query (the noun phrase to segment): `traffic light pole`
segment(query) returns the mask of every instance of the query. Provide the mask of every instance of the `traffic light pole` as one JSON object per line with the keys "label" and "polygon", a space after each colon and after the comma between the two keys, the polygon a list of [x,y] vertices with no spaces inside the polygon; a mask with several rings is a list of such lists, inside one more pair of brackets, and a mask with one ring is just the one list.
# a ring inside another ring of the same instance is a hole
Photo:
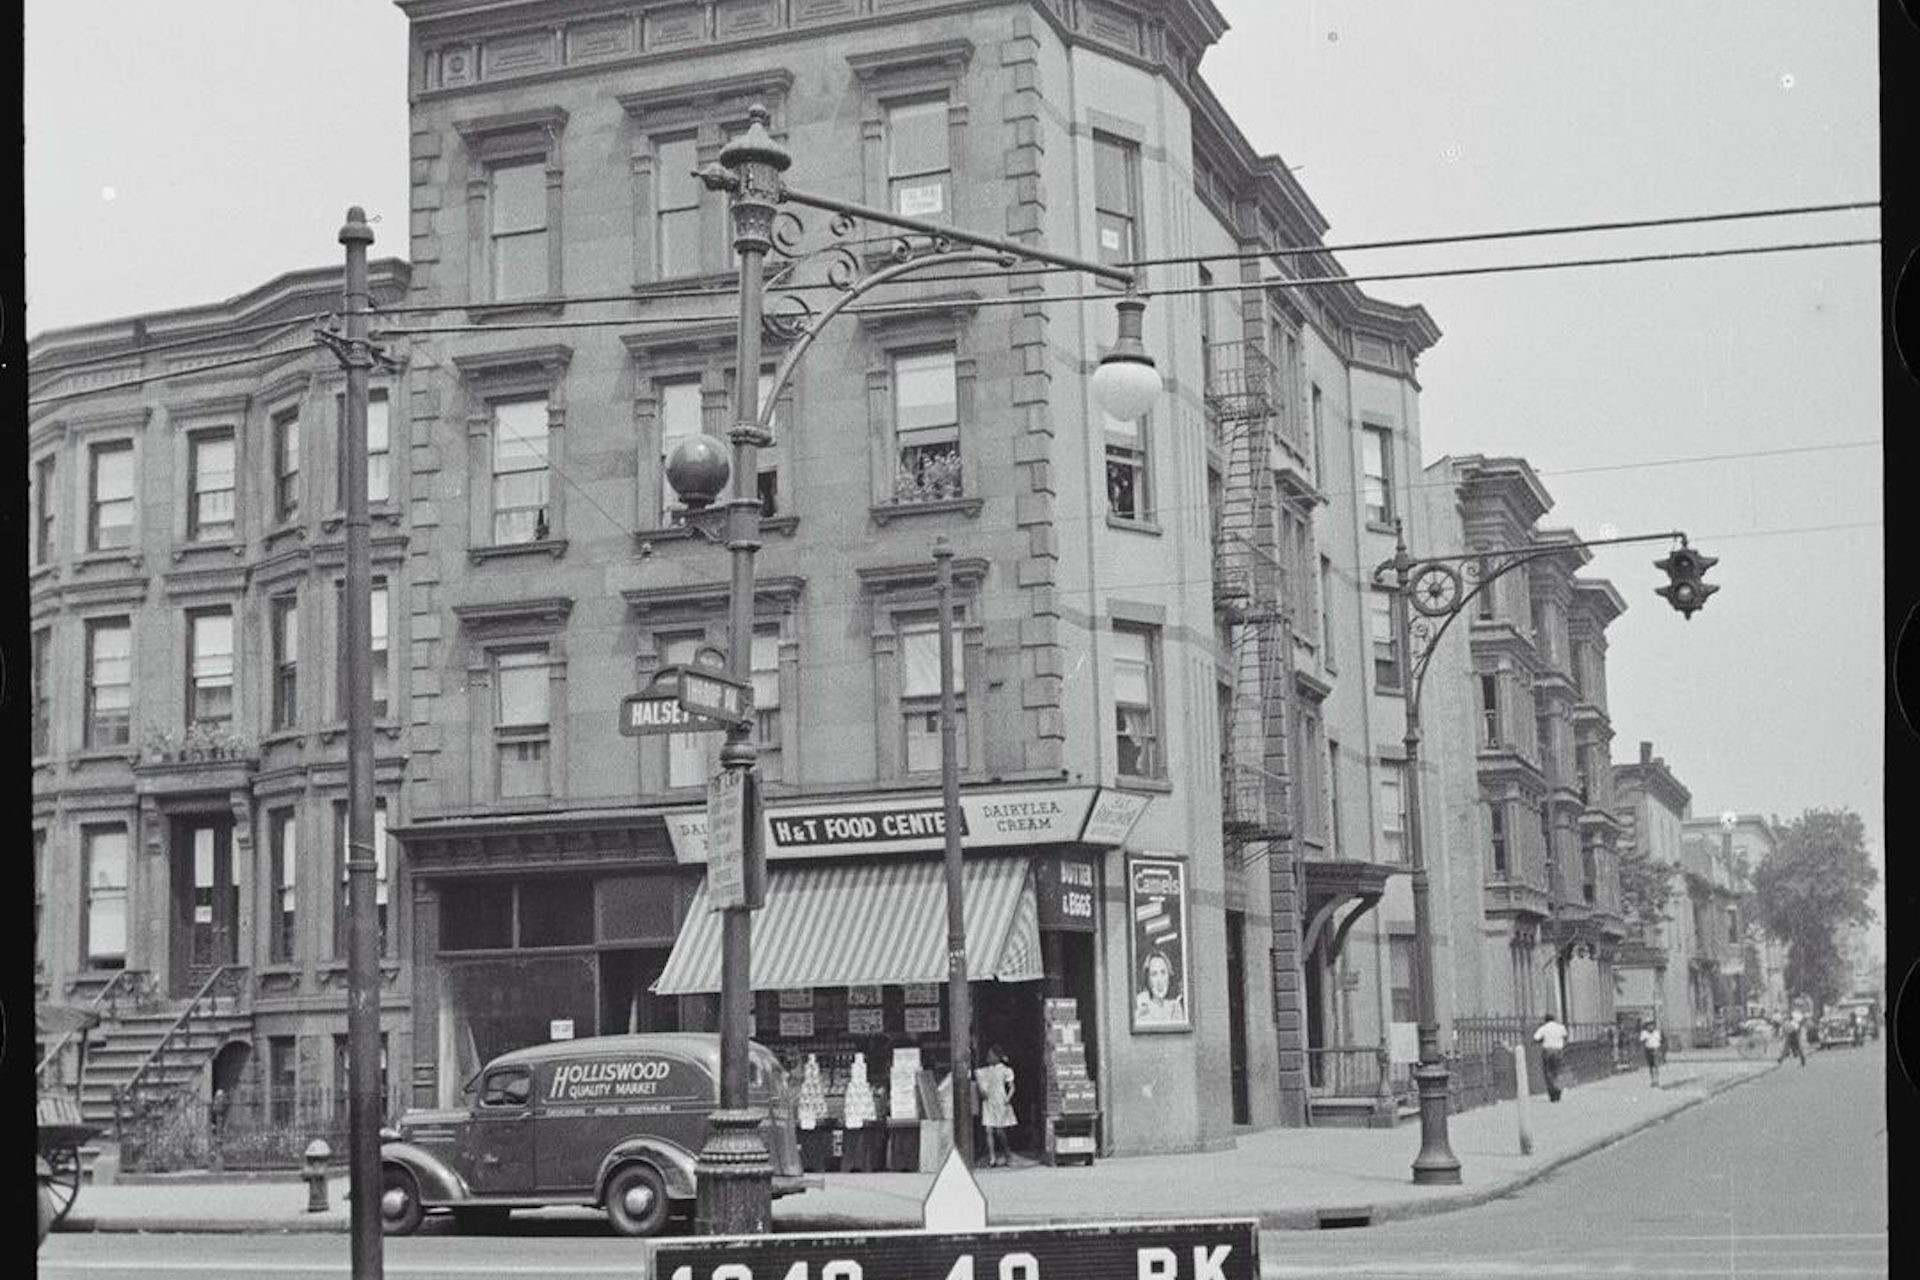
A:
{"label": "traffic light pole", "polygon": [[[1374,569],[1373,581],[1393,590],[1392,616],[1405,700],[1406,837],[1411,871],[1416,957],[1415,988],[1419,1061],[1414,1072],[1419,1098],[1421,1148],[1412,1165],[1412,1179],[1418,1185],[1454,1185],[1462,1182],[1461,1165],[1448,1144],[1449,1074],[1440,1049],[1428,872],[1423,849],[1424,822],[1419,755],[1422,737],[1419,703],[1430,661],[1448,627],[1491,582],[1524,565],[1572,550],[1599,546],[1678,539],[1681,547],[1655,565],[1669,573],[1670,585],[1656,590],[1688,618],[1715,588],[1699,581],[1699,574],[1716,561],[1687,548],[1686,534],[1677,531],[1604,539],[1556,542],[1544,546],[1460,555],[1415,557],[1408,552],[1401,526],[1396,522],[1396,555]],[[1422,646],[1417,658],[1412,651],[1416,638]]]}

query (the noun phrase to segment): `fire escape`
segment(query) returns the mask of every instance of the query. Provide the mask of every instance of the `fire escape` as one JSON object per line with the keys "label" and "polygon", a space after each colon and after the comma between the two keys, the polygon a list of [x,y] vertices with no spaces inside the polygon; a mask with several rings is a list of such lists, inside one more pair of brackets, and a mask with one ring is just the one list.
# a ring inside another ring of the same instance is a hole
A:
{"label": "fire escape", "polygon": [[1272,917],[1272,967],[1283,1123],[1306,1122],[1305,1002],[1300,956],[1303,903],[1292,839],[1289,747],[1294,642],[1283,596],[1284,560],[1279,547],[1279,490],[1273,465],[1283,404],[1279,373],[1256,341],[1235,341],[1207,346],[1205,398],[1212,450],[1222,467],[1213,513],[1213,583],[1215,612],[1228,641],[1229,691],[1222,710],[1221,769],[1224,856],[1230,872],[1264,866]]}

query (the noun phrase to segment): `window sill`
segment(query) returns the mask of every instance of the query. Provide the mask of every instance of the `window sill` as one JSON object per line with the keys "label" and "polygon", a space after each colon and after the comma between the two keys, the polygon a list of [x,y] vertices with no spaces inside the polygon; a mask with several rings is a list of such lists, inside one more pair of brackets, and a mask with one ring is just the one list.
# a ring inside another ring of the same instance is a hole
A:
{"label": "window sill", "polygon": [[36,565],[31,568],[29,574],[30,589],[36,589],[59,580],[59,569],[57,565],[50,563]]}
{"label": "window sill", "polygon": [[957,513],[973,518],[978,516],[984,505],[984,499],[979,497],[959,497],[916,502],[891,502],[872,505],[870,515],[875,523],[883,526],[898,518]]}
{"label": "window sill", "polygon": [[643,283],[635,283],[632,287],[635,297],[649,297],[663,293],[675,293],[690,288],[719,288],[738,283],[738,270],[734,269],[694,272],[671,276],[661,276]]}
{"label": "window sill", "polygon": [[[726,541],[724,508],[709,508],[708,512],[690,513],[688,519],[656,529],[636,531],[633,536],[637,552],[643,556],[651,554],[652,544],[701,540],[724,546]],[[761,516],[759,528],[761,534],[791,538],[797,529],[799,517],[792,515]]]}
{"label": "window sill", "polygon": [[[344,737],[347,732],[347,726],[342,720],[322,726],[317,733],[318,740],[323,744],[330,744],[336,739]],[[376,719],[374,727],[376,733],[386,736],[390,740],[397,740],[401,733],[401,724],[390,718]]]}
{"label": "window sill", "polygon": [[138,572],[144,568],[144,556],[139,550],[131,548],[124,549],[96,550],[84,553],[78,560],[78,567],[84,570],[99,565],[107,565],[123,563],[132,570]]}
{"label": "window sill", "polygon": [[245,544],[233,538],[201,541],[190,539],[184,542],[176,543],[170,554],[171,561],[176,564],[181,563],[190,555],[203,555],[212,556],[224,551],[236,559],[245,555]]}
{"label": "window sill", "polygon": [[1171,781],[1165,778],[1123,775],[1116,775],[1113,785],[1116,789],[1142,791],[1157,793],[1171,793],[1174,789]]}
{"label": "window sill", "polygon": [[565,305],[564,299],[549,294],[537,297],[493,302],[470,303],[465,311],[469,324],[503,323],[535,316],[558,316],[563,313]]}
{"label": "window sill", "polygon": [[130,764],[137,762],[139,752],[130,743],[117,747],[104,747],[84,748],[72,754],[69,758],[69,763],[76,766],[92,762],[126,762]]}
{"label": "window sill", "polygon": [[490,560],[545,554],[556,560],[564,556],[569,542],[563,538],[550,538],[523,543],[470,547],[468,552],[470,563],[478,564]]}
{"label": "window sill", "polygon": [[[385,502],[369,505],[369,518],[372,523],[381,523],[398,526],[401,519],[401,513],[398,507]],[[323,518],[320,522],[321,532],[328,534],[338,532],[344,525],[345,517],[344,513],[337,513]]]}
{"label": "window sill", "polygon": [[1369,532],[1392,536],[1396,533],[1395,525],[1391,519],[1384,521],[1377,521],[1369,518],[1365,523],[1365,527]]}
{"label": "window sill", "polygon": [[300,728],[288,727],[275,730],[262,736],[258,743],[262,750],[281,745],[302,745],[307,735]]}
{"label": "window sill", "polygon": [[1110,512],[1106,517],[1106,522],[1109,528],[1144,534],[1156,537],[1162,536],[1163,532],[1162,527],[1156,522],[1150,519],[1139,519],[1116,515]]}

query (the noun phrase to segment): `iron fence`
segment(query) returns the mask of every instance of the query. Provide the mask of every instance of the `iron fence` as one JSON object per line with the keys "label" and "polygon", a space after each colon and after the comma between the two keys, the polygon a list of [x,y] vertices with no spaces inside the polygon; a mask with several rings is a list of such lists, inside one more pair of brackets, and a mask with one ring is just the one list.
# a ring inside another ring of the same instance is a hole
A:
{"label": "iron fence", "polygon": [[[345,1160],[349,1140],[347,1094],[318,1087],[268,1089],[242,1086],[214,1100],[183,1090],[149,1102],[122,1126],[121,1166],[129,1171],[154,1172],[204,1168],[261,1169],[300,1167],[307,1146],[317,1138],[328,1142],[336,1160]],[[400,1088],[390,1084],[382,1107],[383,1120],[395,1118],[406,1105]]]}
{"label": "iron fence", "polygon": [[1326,1046],[1307,1049],[1309,1091],[1318,1097],[1371,1098],[1385,1095],[1404,1100],[1414,1095],[1413,1063],[1392,1063],[1385,1046]]}

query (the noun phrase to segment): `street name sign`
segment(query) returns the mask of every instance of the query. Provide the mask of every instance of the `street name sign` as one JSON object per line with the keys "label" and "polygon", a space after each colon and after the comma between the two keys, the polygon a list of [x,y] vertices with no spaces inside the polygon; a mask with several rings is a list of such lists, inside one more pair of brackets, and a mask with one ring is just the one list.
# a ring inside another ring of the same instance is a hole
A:
{"label": "street name sign", "polygon": [[691,713],[681,705],[678,690],[670,685],[664,691],[652,690],[622,698],[619,731],[626,736],[641,736],[722,730],[727,726],[709,718]]}
{"label": "street name sign", "polygon": [[751,687],[748,682],[737,680],[723,673],[689,666],[679,670],[679,704],[687,712],[727,724],[737,723],[746,719],[750,712]]}
{"label": "street name sign", "polygon": [[669,1239],[653,1246],[651,1275],[657,1280],[1258,1280],[1257,1222],[1244,1219],[997,1228],[961,1232],[899,1231]]}

